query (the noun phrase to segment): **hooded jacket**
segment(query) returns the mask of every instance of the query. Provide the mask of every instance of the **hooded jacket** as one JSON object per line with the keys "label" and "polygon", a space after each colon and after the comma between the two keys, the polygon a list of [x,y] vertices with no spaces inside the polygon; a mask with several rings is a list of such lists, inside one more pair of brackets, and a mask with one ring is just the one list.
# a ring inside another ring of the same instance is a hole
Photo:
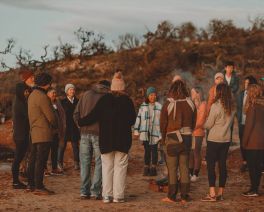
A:
{"label": "hooded jacket", "polygon": [[[95,85],[90,89],[91,90],[86,91],[80,99],[75,109],[73,116],[75,122],[78,126],[78,123],[79,119],[84,117],[90,113],[91,111],[95,106],[99,99],[107,93],[109,92],[109,88],[103,85],[99,84]],[[81,134],[90,134],[99,135],[99,125],[97,121],[96,123],[86,126],[81,127],[80,130]]]}

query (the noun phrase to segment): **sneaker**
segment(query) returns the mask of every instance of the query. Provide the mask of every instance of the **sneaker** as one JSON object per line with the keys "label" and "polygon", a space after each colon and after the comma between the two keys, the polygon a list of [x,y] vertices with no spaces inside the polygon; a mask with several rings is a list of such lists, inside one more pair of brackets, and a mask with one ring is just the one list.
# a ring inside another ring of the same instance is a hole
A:
{"label": "sneaker", "polygon": [[240,170],[242,173],[248,171],[248,167],[247,164],[242,164],[240,168]]}
{"label": "sneaker", "polygon": [[191,182],[195,182],[200,178],[198,176],[194,175],[192,175],[190,179]]}
{"label": "sneaker", "polygon": [[112,197],[108,196],[104,196],[106,197],[103,197],[103,202],[106,203],[111,203],[112,201]]}
{"label": "sneaker", "polygon": [[121,199],[116,198],[118,199],[113,199],[113,202],[116,203],[124,203],[125,201],[123,198]]}
{"label": "sneaker", "polygon": [[216,198],[214,195],[212,198],[212,195],[211,197],[209,193],[206,197],[202,198],[202,200],[200,201],[207,202],[216,202]]}
{"label": "sneaker", "polygon": [[54,195],[55,193],[55,192],[50,190],[46,188],[41,188],[43,189],[35,189],[34,192],[35,195]]}
{"label": "sneaker", "polygon": [[25,184],[19,181],[20,182],[14,183],[13,184],[13,189],[26,189],[27,187]]}
{"label": "sneaker", "polygon": [[150,176],[150,168],[148,167],[144,167],[143,176]]}
{"label": "sneaker", "polygon": [[102,196],[101,195],[91,194],[90,197],[91,199],[96,200],[102,200]]}
{"label": "sneaker", "polygon": [[79,162],[74,162],[74,170],[80,170],[80,167]]}
{"label": "sneaker", "polygon": [[260,195],[255,191],[250,190],[248,191],[243,193],[242,195],[246,197],[257,197]]}
{"label": "sneaker", "polygon": [[217,201],[224,201],[223,195],[217,195],[216,198]]}
{"label": "sneaker", "polygon": [[63,175],[63,171],[61,171],[57,168],[58,169],[53,169],[50,174],[54,176],[59,176]]}
{"label": "sneaker", "polygon": [[90,196],[85,194],[81,194],[80,197],[82,200],[89,199],[90,199]]}

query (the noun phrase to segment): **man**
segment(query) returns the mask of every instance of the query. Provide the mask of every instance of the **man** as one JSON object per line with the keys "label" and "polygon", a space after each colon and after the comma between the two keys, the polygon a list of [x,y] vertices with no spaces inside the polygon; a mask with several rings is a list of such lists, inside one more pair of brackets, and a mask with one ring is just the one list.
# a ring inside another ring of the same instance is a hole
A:
{"label": "man", "polygon": [[51,143],[53,139],[53,130],[57,128],[56,118],[53,110],[51,102],[46,93],[51,84],[52,78],[49,74],[45,73],[41,73],[36,76],[35,81],[36,87],[30,95],[28,101],[28,112],[29,116],[30,130],[32,142],[32,146],[30,155],[28,171],[29,175],[28,177],[29,189],[31,191],[38,195],[47,195],[54,194],[54,192],[49,190],[44,186],[43,182],[44,168],[47,161]]}
{"label": "man", "polygon": [[250,75],[244,78],[244,90],[239,93],[237,101],[237,115],[239,130],[240,148],[243,161],[241,168],[240,167],[241,172],[243,172],[247,171],[247,165],[246,160],[245,151],[242,146],[243,135],[244,131],[245,122],[246,118],[246,114],[244,113],[244,109],[246,101],[247,95],[247,89],[250,84],[257,84],[257,80],[251,75]]}
{"label": "man", "polygon": [[[98,123],[96,123],[91,125],[82,127],[80,129],[81,133],[80,148],[80,154],[81,176],[81,184],[80,195],[82,199],[93,198],[97,200],[101,198],[102,176],[102,170],[101,155],[99,147],[99,127]],[[73,115],[74,121],[78,124],[79,119],[84,117],[89,114],[96,104],[101,97],[110,91],[110,82],[105,80],[104,80],[93,86],[90,90],[86,91],[80,99],[77,105]],[[94,152],[95,164],[93,179],[91,185],[91,174],[92,156]]]}
{"label": "man", "polygon": [[239,89],[239,78],[238,78],[234,69],[234,63],[232,61],[228,61],[226,64],[225,69],[223,75],[224,73],[224,78],[225,84],[226,82],[228,86],[230,86],[232,93],[234,96],[235,97],[237,92]]}
{"label": "man", "polygon": [[35,84],[34,80],[35,76],[34,78],[34,74],[31,70],[25,69],[24,69],[20,71],[19,74],[20,77],[23,82],[29,87],[33,88]]}

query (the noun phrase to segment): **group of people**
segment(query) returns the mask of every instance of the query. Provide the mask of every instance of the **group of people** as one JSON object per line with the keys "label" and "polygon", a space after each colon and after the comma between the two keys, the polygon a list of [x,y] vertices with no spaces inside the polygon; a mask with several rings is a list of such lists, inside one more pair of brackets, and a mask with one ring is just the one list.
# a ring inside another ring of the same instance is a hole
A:
{"label": "group of people", "polygon": [[[60,175],[64,173],[63,156],[68,140],[72,145],[74,160],[74,168],[80,171],[81,182],[80,195],[82,199],[103,199],[104,203],[114,202],[119,203],[125,201],[125,189],[127,170],[129,158],[128,154],[132,144],[132,134],[141,141],[144,147],[144,176],[157,176],[158,154],[158,149],[161,148],[161,159],[165,159],[168,171],[168,196],[162,200],[168,202],[175,202],[179,192],[181,201],[189,201],[190,183],[198,180],[202,160],[201,151],[204,137],[206,141],[206,157],[209,187],[209,192],[201,201],[215,201],[224,199],[223,195],[227,177],[227,169],[226,164],[229,147],[232,142],[233,126],[235,115],[238,119],[240,144],[243,161],[241,171],[249,171],[251,187],[243,196],[258,196],[258,191],[264,159],[263,125],[264,121],[264,102],[263,91],[264,79],[260,78],[260,83],[252,76],[246,76],[245,81],[245,89],[238,94],[239,86],[239,79],[236,75],[233,62],[228,62],[225,67],[225,72],[215,73],[214,84],[209,91],[207,102],[202,87],[197,86],[191,89],[187,86],[187,82],[178,75],[174,77],[167,93],[166,100],[162,106],[158,101],[157,89],[151,86],[146,90],[145,99],[139,108],[137,116],[133,101],[125,91],[126,86],[122,73],[118,71],[114,75],[112,81],[102,80],[95,84],[78,99],[75,95],[75,87],[72,83],[65,86],[65,99],[59,100],[56,95],[56,89],[51,87],[52,77],[46,73],[41,73],[34,76],[31,71],[25,70],[21,72],[23,82],[16,84],[16,94],[13,104],[13,117],[14,139],[16,146],[15,157],[12,168],[13,178],[13,188],[18,189],[26,189],[37,194],[54,194],[54,192],[46,188],[43,183],[44,172],[47,167],[47,161],[50,153],[52,165],[51,175]],[[29,148],[29,159],[27,171],[28,186],[19,180],[19,166]],[[216,176],[215,167],[218,162],[219,170],[219,187],[216,192]],[[91,169],[94,158],[94,172],[91,178]]]}

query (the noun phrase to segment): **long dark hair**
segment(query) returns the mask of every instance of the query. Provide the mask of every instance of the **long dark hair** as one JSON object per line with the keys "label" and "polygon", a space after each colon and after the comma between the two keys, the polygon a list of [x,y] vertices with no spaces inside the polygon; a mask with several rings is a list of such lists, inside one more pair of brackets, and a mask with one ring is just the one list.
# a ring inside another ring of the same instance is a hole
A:
{"label": "long dark hair", "polygon": [[169,96],[172,97],[176,99],[183,99],[190,96],[189,93],[188,89],[187,89],[186,85],[183,81],[179,80],[178,80],[174,82],[171,86],[169,90]]}
{"label": "long dark hair", "polygon": [[216,94],[214,102],[217,102],[219,100],[223,107],[225,112],[227,115],[231,115],[233,108],[233,104],[231,90],[229,86],[225,83],[220,83],[216,88]]}

